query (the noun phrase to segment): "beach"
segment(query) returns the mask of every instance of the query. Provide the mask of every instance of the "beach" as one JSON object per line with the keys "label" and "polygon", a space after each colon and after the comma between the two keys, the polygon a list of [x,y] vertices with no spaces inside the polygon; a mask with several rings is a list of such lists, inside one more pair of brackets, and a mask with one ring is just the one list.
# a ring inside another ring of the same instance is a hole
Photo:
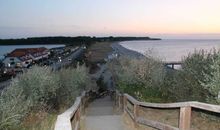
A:
{"label": "beach", "polygon": [[120,55],[128,56],[134,58],[141,58],[146,57],[144,55],[136,51],[131,50],[126,48],[119,44],[121,43],[117,42],[112,44],[111,45],[112,49],[113,47],[114,52],[115,52]]}

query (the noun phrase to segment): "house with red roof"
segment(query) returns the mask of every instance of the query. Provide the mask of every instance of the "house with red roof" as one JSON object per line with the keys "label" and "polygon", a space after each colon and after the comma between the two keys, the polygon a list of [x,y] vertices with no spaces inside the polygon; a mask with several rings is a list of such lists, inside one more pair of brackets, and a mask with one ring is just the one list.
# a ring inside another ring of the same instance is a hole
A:
{"label": "house with red roof", "polygon": [[26,67],[31,63],[34,61],[37,61],[44,58],[48,58],[48,56],[50,53],[50,52],[47,48],[43,47],[39,48],[26,48],[16,49],[11,52],[12,53],[7,54],[7,55],[3,61],[3,62],[6,66],[11,67],[19,66]]}

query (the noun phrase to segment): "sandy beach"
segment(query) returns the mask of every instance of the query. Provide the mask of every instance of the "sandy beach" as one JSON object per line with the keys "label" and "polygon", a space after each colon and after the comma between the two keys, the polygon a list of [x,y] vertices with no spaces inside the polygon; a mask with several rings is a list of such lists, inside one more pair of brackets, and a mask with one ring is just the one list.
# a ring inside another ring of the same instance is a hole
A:
{"label": "sandy beach", "polygon": [[112,44],[111,45],[112,49],[113,47],[114,52],[115,52],[120,55],[128,56],[134,58],[141,58],[146,57],[144,55],[140,53],[126,48],[121,45],[117,42]]}

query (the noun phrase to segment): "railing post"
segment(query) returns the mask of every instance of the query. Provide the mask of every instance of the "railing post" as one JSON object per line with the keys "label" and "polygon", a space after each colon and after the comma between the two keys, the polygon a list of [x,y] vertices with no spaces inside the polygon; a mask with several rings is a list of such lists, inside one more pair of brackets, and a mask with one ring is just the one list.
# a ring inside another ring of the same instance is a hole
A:
{"label": "railing post", "polygon": [[118,95],[118,106],[120,111],[122,107],[121,106],[121,97],[122,96]]}
{"label": "railing post", "polygon": [[134,118],[134,127],[137,128],[138,128],[138,121],[137,123],[138,113],[139,105],[135,104],[134,105],[134,110],[133,108]]}
{"label": "railing post", "polygon": [[118,109],[119,105],[118,103],[119,103],[118,99],[119,101],[119,97],[117,91],[116,93],[115,100],[115,104]]}
{"label": "railing post", "polygon": [[191,107],[189,106],[187,107],[181,107],[180,110],[179,127],[179,129],[182,130],[190,130],[191,122]]}
{"label": "railing post", "polygon": [[81,108],[79,108],[78,117],[78,119],[79,125],[78,130],[82,129],[80,127],[81,118],[82,112],[81,114],[82,110],[81,112],[82,108],[81,110],[82,106],[82,105],[81,103],[79,107]]}
{"label": "railing post", "polygon": [[84,95],[81,99],[81,114],[84,115],[85,113],[85,97]]}
{"label": "railing post", "polygon": [[123,105],[124,113],[126,113],[126,110],[127,106],[126,108],[127,104],[127,98],[124,94],[123,96]]}
{"label": "railing post", "polygon": [[116,90],[115,95],[114,105],[117,107],[117,92]]}

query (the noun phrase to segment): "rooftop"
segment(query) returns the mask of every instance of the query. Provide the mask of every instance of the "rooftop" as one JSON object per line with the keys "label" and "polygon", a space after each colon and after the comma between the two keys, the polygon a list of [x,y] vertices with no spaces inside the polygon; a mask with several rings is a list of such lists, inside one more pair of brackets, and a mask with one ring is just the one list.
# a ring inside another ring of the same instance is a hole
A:
{"label": "rooftop", "polygon": [[42,52],[47,51],[45,50],[49,50],[47,48],[43,47],[39,48],[21,48],[13,50],[12,52],[7,55],[7,57],[21,57],[26,55],[31,54]]}

